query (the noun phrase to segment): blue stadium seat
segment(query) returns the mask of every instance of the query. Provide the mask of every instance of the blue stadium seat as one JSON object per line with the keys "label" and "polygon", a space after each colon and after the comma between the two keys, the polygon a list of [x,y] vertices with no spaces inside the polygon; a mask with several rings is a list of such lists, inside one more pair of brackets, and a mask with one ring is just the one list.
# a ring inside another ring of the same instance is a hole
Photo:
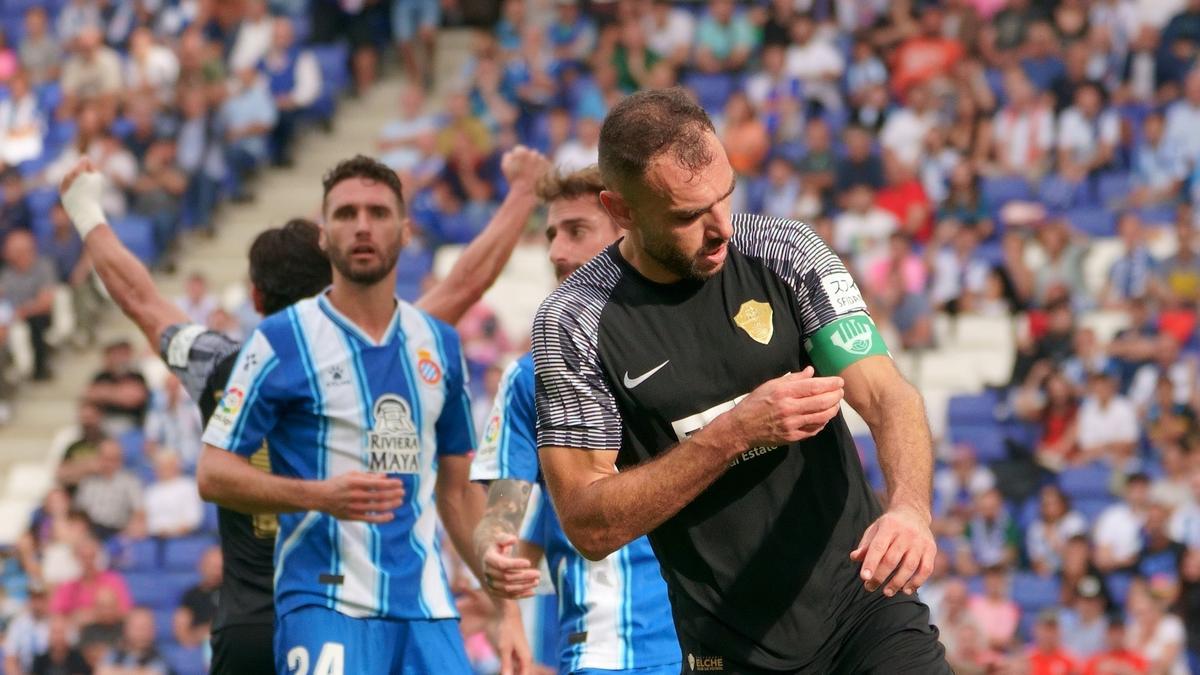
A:
{"label": "blue stadium seat", "polygon": [[1087,206],[1067,210],[1065,216],[1071,226],[1083,233],[1099,237],[1108,237],[1116,234],[1116,217],[1113,212],[1103,207]]}
{"label": "blue stadium seat", "polygon": [[1027,572],[1018,572],[1013,575],[1011,584],[1012,598],[1020,607],[1024,614],[1035,614],[1043,609],[1054,605],[1058,602],[1060,585],[1056,576],[1043,576]]}
{"label": "blue stadium seat", "polygon": [[1124,172],[1111,172],[1100,175],[1096,183],[1098,202],[1102,205],[1107,206],[1124,199],[1128,196],[1132,186],[1131,174]]}
{"label": "blue stadium seat", "polygon": [[154,539],[148,539],[130,543],[118,557],[114,558],[114,563],[117,569],[126,572],[152,572],[158,570],[160,565],[160,546],[158,541]]}
{"label": "blue stadium seat", "polygon": [[1113,498],[1093,498],[1083,498],[1072,501],[1072,508],[1083,516],[1087,520],[1089,524],[1094,524],[1099,515],[1110,505],[1116,500]]}
{"label": "blue stadium seat", "polygon": [[1108,466],[1099,462],[1094,462],[1083,466],[1064,469],[1059,475],[1058,480],[1059,485],[1065,494],[1073,499],[1109,499],[1111,495],[1109,487],[1111,472]]}
{"label": "blue stadium seat", "polygon": [[[1035,493],[1016,509],[1011,510],[1015,513],[1019,529],[1024,532],[1038,519],[1040,511],[1040,500],[1039,495]],[[1024,547],[1024,541],[1022,541],[1020,546]]]}
{"label": "blue stadium seat", "polygon": [[110,225],[124,245],[145,264],[152,265],[157,259],[157,250],[154,240],[153,224],[146,218],[133,214],[127,214],[125,217],[112,219]]}
{"label": "blue stadium seat", "polygon": [[202,532],[213,534],[217,534],[219,527],[219,520],[218,507],[214,504],[205,501],[204,506],[204,516],[201,528]]}
{"label": "blue stadium seat", "polygon": [[171,576],[160,571],[146,572],[125,572],[124,576],[129,588],[134,604],[148,607],[152,609],[172,609],[177,605],[183,590],[177,590],[175,586],[167,583],[167,577]]}
{"label": "blue stadium seat", "polygon": [[312,49],[321,71],[323,86],[334,98],[341,95],[350,84],[349,63],[349,51],[347,45],[339,43],[324,45],[313,45]]}
{"label": "blue stadium seat", "polygon": [[1115,572],[1105,576],[1105,582],[1110,595],[1114,603],[1122,606],[1125,605],[1134,576],[1129,573]]}
{"label": "blue stadium seat", "polygon": [[49,216],[53,207],[59,200],[58,188],[48,187],[39,187],[29,190],[26,195],[27,204],[34,215]]}
{"label": "blue stadium seat", "polygon": [[1143,224],[1153,226],[1170,225],[1174,223],[1176,214],[1176,208],[1171,205],[1164,205],[1139,209],[1137,213]]}
{"label": "blue stadium seat", "polygon": [[983,178],[981,182],[981,191],[985,201],[991,204],[993,208],[999,209],[1011,201],[1027,201],[1033,199],[1033,192],[1029,183],[1024,177],[1016,176],[993,176]]}
{"label": "blue stadium seat", "polygon": [[1085,205],[1088,200],[1088,191],[1086,182],[1075,183],[1056,175],[1051,174],[1043,178],[1038,190],[1038,198],[1049,207],[1055,209],[1068,209]]}
{"label": "blue stadium seat", "polygon": [[161,648],[169,645],[174,647],[173,626],[173,619],[176,607],[154,609],[154,614],[157,643]]}
{"label": "blue stadium seat", "polygon": [[49,114],[56,110],[60,104],[62,99],[62,90],[59,81],[52,81],[38,85],[36,90],[39,109],[44,113]]}
{"label": "blue stadium seat", "polygon": [[973,447],[980,463],[989,464],[1007,459],[1008,454],[1002,427],[994,423],[989,425],[950,425],[950,434],[952,443],[967,443]]}
{"label": "blue stadium seat", "polygon": [[134,467],[145,461],[145,435],[141,428],[135,427],[128,430],[119,436],[118,441],[121,446],[126,467]]}
{"label": "blue stadium seat", "polygon": [[163,540],[163,551],[162,560],[163,568],[171,571],[188,572],[196,569],[197,564],[205,551],[215,545],[216,541],[211,535],[203,534]]}
{"label": "blue stadium seat", "polygon": [[981,394],[953,396],[949,402],[947,412],[947,421],[950,426],[967,425],[988,425],[993,423],[995,419],[995,407],[998,401],[996,395],[990,392]]}
{"label": "blue stadium seat", "polygon": [[693,72],[685,77],[682,84],[693,92],[701,106],[712,115],[721,113],[727,100],[737,88],[738,84],[737,79],[734,75],[722,73],[709,73]]}
{"label": "blue stadium seat", "polygon": [[207,672],[202,647],[185,647],[181,645],[171,644],[162,648],[162,656],[175,675],[205,675]]}

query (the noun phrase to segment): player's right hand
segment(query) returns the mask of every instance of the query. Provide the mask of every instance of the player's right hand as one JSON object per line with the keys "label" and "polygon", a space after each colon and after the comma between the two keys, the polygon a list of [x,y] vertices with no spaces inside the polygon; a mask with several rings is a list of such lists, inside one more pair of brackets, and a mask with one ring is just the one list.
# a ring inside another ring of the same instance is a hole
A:
{"label": "player's right hand", "polygon": [[322,490],[316,509],[329,514],[340,520],[361,521],[371,523],[385,523],[395,519],[394,511],[403,504],[405,493],[404,485],[401,480],[380,474],[361,472],[351,472],[321,481]]}
{"label": "player's right hand", "polygon": [[540,178],[548,172],[551,166],[550,161],[541,153],[536,150],[523,146],[517,145],[502,156],[501,161],[501,170],[511,189],[515,186],[519,190],[532,190]]}
{"label": "player's right hand", "polygon": [[80,235],[81,239],[86,239],[88,233],[97,226],[105,222],[105,218],[101,204],[101,199],[103,188],[103,177],[96,171],[88,157],[80,158],[69,172],[65,175],[60,185],[60,197],[65,211]]}
{"label": "player's right hand", "polygon": [[525,558],[515,554],[519,539],[511,534],[502,533],[488,546],[482,557],[485,589],[494,597],[506,599],[518,599],[532,596],[540,580],[540,572]]}
{"label": "player's right hand", "polygon": [[815,377],[811,366],[797,373],[791,373],[768,381],[758,387],[728,413],[743,448],[779,446],[810,438],[820,432],[828,422],[838,414],[844,394],[842,377]]}

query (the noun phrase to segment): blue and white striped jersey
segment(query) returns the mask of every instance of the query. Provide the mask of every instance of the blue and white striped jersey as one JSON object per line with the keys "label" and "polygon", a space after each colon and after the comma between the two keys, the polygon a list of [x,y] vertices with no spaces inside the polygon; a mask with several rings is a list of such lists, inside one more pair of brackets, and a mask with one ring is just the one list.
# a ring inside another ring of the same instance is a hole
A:
{"label": "blue and white striped jersey", "polygon": [[273,472],[300,479],[325,479],[353,471],[372,471],[401,477],[407,494],[393,521],[381,525],[341,521],[320,512],[280,514],[275,554],[275,594],[278,616],[309,604],[327,607],[352,617],[383,617],[395,619],[437,619],[458,617],[441,559],[433,497],[438,456],[469,453],[474,440],[462,350],[455,330],[400,300],[384,339],[378,344],[339,313],[323,295],[301,302],[264,320],[241,351],[222,400],[205,431],[204,442],[249,457],[267,440]]}
{"label": "blue and white striped jersey", "polygon": [[[520,536],[543,547],[559,600],[559,664],[562,674],[584,669],[623,670],[678,663],[681,657],[666,587],[650,544],[643,536],[599,562],[588,561],[569,543],[546,494],[539,499],[533,497]],[[471,480],[482,481],[505,479],[523,480],[543,487],[537,456],[533,361],[528,354],[510,365],[503,375],[494,406],[471,468]]]}

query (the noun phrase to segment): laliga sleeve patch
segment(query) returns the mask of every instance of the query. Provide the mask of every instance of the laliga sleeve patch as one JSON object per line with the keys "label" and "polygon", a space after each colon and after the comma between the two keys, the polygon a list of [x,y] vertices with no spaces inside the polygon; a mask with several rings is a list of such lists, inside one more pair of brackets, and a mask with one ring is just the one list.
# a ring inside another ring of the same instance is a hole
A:
{"label": "laliga sleeve patch", "polygon": [[167,349],[167,362],[170,367],[181,369],[187,368],[191,349],[197,338],[208,329],[197,324],[191,324],[179,329],[171,339]]}
{"label": "laliga sleeve patch", "polygon": [[805,341],[805,347],[811,358],[818,374],[825,376],[837,375],[850,365],[869,356],[876,355],[889,355],[888,349],[871,318],[865,314],[859,313],[837,319],[823,327]]}
{"label": "laliga sleeve patch", "polygon": [[839,272],[821,277],[820,281],[824,292],[835,314],[841,315],[865,311],[866,307],[861,292],[852,276],[846,272]]}

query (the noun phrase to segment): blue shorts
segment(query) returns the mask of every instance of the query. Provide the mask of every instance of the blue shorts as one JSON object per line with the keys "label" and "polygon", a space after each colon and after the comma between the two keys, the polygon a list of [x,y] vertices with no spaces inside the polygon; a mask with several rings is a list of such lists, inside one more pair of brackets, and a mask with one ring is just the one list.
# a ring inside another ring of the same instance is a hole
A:
{"label": "blue shorts", "polygon": [[439,0],[393,0],[392,9],[392,23],[393,39],[398,42],[406,42],[412,39],[420,28],[433,29],[438,28],[440,17],[440,5]]}
{"label": "blue shorts", "polygon": [[468,675],[472,672],[466,656],[458,621],[454,619],[428,620],[356,619],[324,607],[307,606],[277,618],[274,643],[277,674],[282,675],[423,675],[429,673]]}
{"label": "blue shorts", "polygon": [[571,675],[678,675],[682,672],[682,666],[680,662],[671,664],[619,670],[583,669],[571,672]]}

